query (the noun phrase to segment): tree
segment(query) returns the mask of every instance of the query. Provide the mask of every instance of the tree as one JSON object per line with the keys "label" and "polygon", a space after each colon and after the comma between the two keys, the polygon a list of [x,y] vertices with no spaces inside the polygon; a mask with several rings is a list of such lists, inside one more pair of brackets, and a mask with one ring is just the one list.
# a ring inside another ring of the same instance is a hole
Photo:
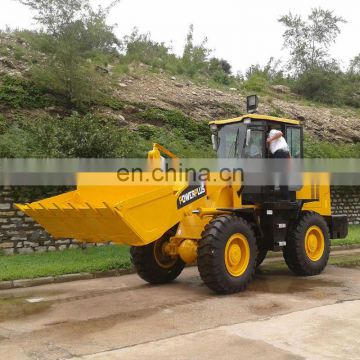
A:
{"label": "tree", "polygon": [[355,58],[351,60],[348,72],[351,75],[355,75],[360,76],[360,54],[355,57]]}
{"label": "tree", "polygon": [[292,14],[291,12],[287,15],[282,16],[279,20],[286,28],[283,35],[284,41],[284,47],[290,49],[290,53],[291,59],[289,65],[290,69],[294,71],[298,74],[302,73],[311,68],[318,67],[323,69],[334,62],[330,57],[329,52],[330,47],[336,40],[341,31],[340,25],[347,22],[343,18],[334,15],[333,11],[326,10],[319,8],[313,8],[306,22],[301,16]]}
{"label": "tree", "polygon": [[106,20],[110,11],[120,0],[113,1],[108,7],[99,7],[95,11],[91,6],[89,0],[17,0],[36,12],[34,19],[43,27],[39,34],[40,46],[48,54],[45,65],[36,67],[33,73],[36,81],[51,91],[61,94],[65,99],[69,107],[82,105],[86,103],[90,103],[105,91],[105,83],[91,60],[93,56],[99,53],[111,53],[120,44],[113,32],[113,26],[107,25]]}
{"label": "tree", "polygon": [[208,58],[211,52],[206,46],[207,42],[207,37],[198,45],[194,45],[193,35],[194,31],[194,26],[190,25],[189,31],[187,37],[182,58],[182,63],[184,67],[184,70],[188,75],[193,76],[199,72],[206,72],[208,63],[207,65]]}

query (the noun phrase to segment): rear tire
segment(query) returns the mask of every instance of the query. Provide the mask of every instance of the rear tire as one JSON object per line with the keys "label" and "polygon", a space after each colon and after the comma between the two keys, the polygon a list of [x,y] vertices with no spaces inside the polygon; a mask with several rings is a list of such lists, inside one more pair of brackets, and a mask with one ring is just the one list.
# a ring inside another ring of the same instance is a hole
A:
{"label": "rear tire", "polygon": [[326,222],[322,216],[314,212],[307,212],[301,217],[287,240],[287,244],[283,251],[284,258],[289,269],[295,274],[301,276],[312,276],[320,274],[327,265],[330,253],[330,239],[329,230]]}
{"label": "rear tire", "polygon": [[200,275],[205,284],[212,290],[220,294],[231,294],[245,290],[252,279],[255,272],[257,253],[257,247],[255,235],[250,224],[242,218],[235,216],[219,216],[213,220],[206,226],[199,244],[198,251],[198,267]]}
{"label": "rear tire", "polygon": [[131,247],[130,252],[131,256],[131,260],[140,278],[151,284],[163,284],[171,282],[177,278],[181,273],[185,266],[185,263],[181,260],[179,256],[173,257],[167,256],[163,251],[164,244],[169,240],[170,236],[169,234],[165,234],[162,238],[148,245],[140,247]]}

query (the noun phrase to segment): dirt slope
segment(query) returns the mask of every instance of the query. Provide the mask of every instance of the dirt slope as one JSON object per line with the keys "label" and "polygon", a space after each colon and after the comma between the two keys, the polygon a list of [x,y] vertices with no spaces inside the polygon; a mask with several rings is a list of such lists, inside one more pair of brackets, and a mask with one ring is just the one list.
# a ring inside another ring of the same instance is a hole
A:
{"label": "dirt slope", "polygon": [[[179,110],[200,121],[235,117],[245,113],[245,94],[238,89],[230,88],[220,90],[203,85],[196,84],[186,78],[174,77],[165,73],[155,74],[143,63],[138,66],[130,66],[130,73],[118,81],[114,89],[114,96],[128,103],[152,105],[166,109]],[[260,113],[305,119],[304,125],[307,132],[319,139],[340,142],[355,142],[360,141],[360,112],[350,108],[345,109],[331,108],[321,105],[308,103],[294,94],[275,91],[271,94],[260,97]],[[0,33],[0,82],[4,75],[28,77],[32,62],[40,62],[46,58],[44,54],[34,52],[26,41],[18,37]],[[98,108],[93,111],[101,114],[112,115],[120,119],[124,126],[137,127],[127,111],[114,111],[108,108]],[[40,113],[54,113],[54,109],[45,109],[29,110],[23,109],[25,116],[36,118]],[[112,66],[109,65],[106,76],[115,79],[111,72]],[[56,113],[62,113],[62,109],[56,109]],[[8,109],[10,117],[13,109]]]}
{"label": "dirt slope", "polygon": [[[125,101],[143,103],[161,107],[167,109],[178,109],[198,120],[220,119],[239,115],[245,113],[245,95],[236,89],[219,90],[196,84],[185,79],[172,78],[162,74],[155,75],[128,76],[121,80],[115,93],[118,98]],[[259,112],[267,114],[277,114],[293,118],[304,118],[304,124],[306,131],[320,139],[326,139],[332,141],[355,142],[360,140],[360,123],[359,114],[351,109],[330,108],[319,105],[306,105],[294,95],[288,95],[286,101],[284,96],[274,92],[273,96],[260,97],[260,105]]]}

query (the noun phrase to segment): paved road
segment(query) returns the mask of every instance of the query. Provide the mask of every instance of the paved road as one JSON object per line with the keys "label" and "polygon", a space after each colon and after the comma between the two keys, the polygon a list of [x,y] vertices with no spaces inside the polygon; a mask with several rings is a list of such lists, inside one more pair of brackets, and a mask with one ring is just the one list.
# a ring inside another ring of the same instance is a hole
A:
{"label": "paved road", "polygon": [[243,358],[256,359],[360,359],[360,269],[343,269],[330,266],[322,276],[304,279],[294,277],[286,270],[279,270],[270,263],[258,275],[247,292],[230,296],[213,295],[202,283],[195,268],[187,268],[176,283],[164,286],[148,286],[134,275],[50,285],[28,289],[0,291],[0,359],[80,359],[84,360],[123,359],[235,359]]}

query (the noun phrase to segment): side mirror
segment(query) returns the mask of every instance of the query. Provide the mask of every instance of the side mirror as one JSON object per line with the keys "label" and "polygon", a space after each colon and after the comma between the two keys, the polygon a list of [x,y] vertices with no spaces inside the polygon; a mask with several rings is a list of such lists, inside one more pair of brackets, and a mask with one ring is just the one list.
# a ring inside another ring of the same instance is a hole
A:
{"label": "side mirror", "polygon": [[249,146],[251,138],[251,129],[248,129],[246,135],[246,146]]}
{"label": "side mirror", "polygon": [[217,135],[213,134],[211,136],[213,150],[216,151],[218,150],[218,139]]}

